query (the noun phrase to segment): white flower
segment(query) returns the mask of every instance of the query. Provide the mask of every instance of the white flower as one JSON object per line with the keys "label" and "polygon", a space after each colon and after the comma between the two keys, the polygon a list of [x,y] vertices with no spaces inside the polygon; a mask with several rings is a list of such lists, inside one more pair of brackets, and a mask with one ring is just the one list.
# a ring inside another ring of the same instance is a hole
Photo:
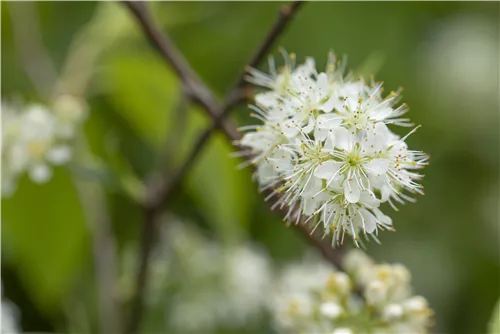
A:
{"label": "white flower", "polygon": [[344,262],[344,266],[347,273],[353,276],[358,280],[362,282],[366,282],[369,281],[372,270],[374,263],[372,259],[367,256],[365,252],[355,249],[350,251],[345,255]]}
{"label": "white flower", "polygon": [[85,104],[70,96],[61,96],[56,99],[52,108],[40,104],[22,105],[13,105],[2,102],[2,196],[9,196],[15,191],[17,180],[26,171],[34,183],[44,183],[50,180],[52,173],[51,165],[64,165],[71,159],[72,153],[71,142],[75,135],[75,129],[85,116],[86,110]]}
{"label": "white flower", "polygon": [[88,113],[87,107],[85,102],[73,96],[69,95],[61,95],[56,98],[54,102],[53,109],[58,121],[58,125],[57,129],[58,135],[62,138],[66,138],[71,139],[74,135],[75,125],[79,123],[85,119]]}
{"label": "white flower", "polygon": [[369,283],[366,287],[365,295],[364,295],[368,304],[379,304],[385,301],[387,297],[388,291],[388,286],[381,281],[377,280]]}
{"label": "white flower", "polygon": [[285,268],[279,276],[274,288],[272,298],[270,302],[270,310],[273,314],[275,326],[279,329],[292,328],[303,319],[308,319],[313,315],[315,306],[313,297],[310,292],[321,288],[332,274],[331,269],[326,265],[316,260],[316,258],[309,256],[299,265],[290,265]]}
{"label": "white flower", "polygon": [[338,317],[342,312],[342,309],[337,303],[333,302],[328,302],[321,304],[319,308],[321,314],[326,317],[329,318],[334,319]]}
{"label": "white flower", "polygon": [[339,329],[335,329],[332,333],[333,334],[352,334],[353,332],[348,328],[337,328]]}
{"label": "white flower", "polygon": [[396,209],[395,204],[413,200],[412,194],[423,194],[423,188],[418,182],[422,176],[414,171],[427,165],[427,156],[422,152],[409,149],[405,141],[418,127],[401,138],[390,131],[387,125],[411,126],[410,120],[402,117],[408,110],[405,104],[398,106],[400,97],[397,92],[383,98],[383,85],[374,81],[368,86],[363,79],[354,80],[352,75],[344,75],[344,65],[339,66],[335,56],[331,54],[325,73],[315,70],[314,60],[309,58],[303,65],[295,66],[295,55],[284,54],[286,64],[278,71],[272,59],[270,63],[270,76],[252,68],[248,80],[269,90],[255,96],[255,106],[249,106],[253,111],[252,115],[264,124],[245,126],[240,130],[248,131],[238,143],[245,148],[241,155],[249,156],[249,163],[256,165],[256,177],[262,189],[272,189],[271,194],[267,199],[277,197],[274,207],[288,207],[287,221],[299,223],[304,216],[306,222],[314,222],[314,229],[322,225],[325,234],[332,235],[332,245],[342,243],[346,234],[352,237],[357,246],[360,242],[360,233],[377,241],[378,230],[392,229],[392,220],[378,209],[380,203],[387,202]]}
{"label": "white flower", "polygon": [[397,320],[401,318],[404,313],[403,307],[401,305],[397,304],[389,304],[384,308],[383,313],[383,317],[389,321]]}
{"label": "white flower", "polygon": [[248,327],[258,322],[263,313],[265,303],[271,296],[269,286],[271,276],[268,256],[255,247],[247,244],[223,246],[207,238],[194,228],[190,228],[186,222],[180,222],[176,219],[169,219],[160,235],[162,241],[153,256],[151,284],[148,300],[155,308],[164,310],[168,329],[173,332],[199,332],[210,333],[219,328],[235,328]]}
{"label": "white flower", "polygon": [[373,123],[382,122],[388,124],[393,124],[401,126],[411,126],[409,119],[400,117],[408,111],[406,105],[404,104],[394,109],[393,107],[399,100],[399,94],[394,92],[384,99],[382,96],[382,83],[377,83],[373,82],[371,87],[366,86],[363,80],[359,80],[344,96],[343,103],[337,106],[337,111],[346,127],[352,129],[368,129]]}
{"label": "white flower", "polygon": [[432,313],[424,297],[411,296],[410,275],[406,268],[401,265],[376,264],[358,249],[348,252],[344,265],[348,268],[348,274],[336,271],[329,264],[309,259],[305,263],[288,267],[278,279],[275,300],[290,301],[286,303],[271,303],[271,313],[275,322],[276,328],[279,333],[419,333],[427,333]]}

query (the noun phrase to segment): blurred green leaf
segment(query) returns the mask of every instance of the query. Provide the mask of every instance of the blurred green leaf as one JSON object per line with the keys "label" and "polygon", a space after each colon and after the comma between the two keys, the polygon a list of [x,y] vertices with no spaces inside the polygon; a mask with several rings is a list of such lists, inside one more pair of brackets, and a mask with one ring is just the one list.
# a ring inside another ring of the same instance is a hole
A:
{"label": "blurred green leaf", "polygon": [[165,134],[171,125],[169,115],[179,93],[177,80],[171,73],[160,59],[149,54],[130,52],[125,56],[116,56],[109,60],[108,65],[103,75],[109,93],[110,102],[124,119],[128,122],[138,135],[151,145],[159,147],[165,138]]}
{"label": "blurred green leaf", "polygon": [[[161,61],[154,57],[141,55],[135,56],[129,54],[126,58],[121,56],[111,62],[105,76],[111,90],[111,103],[136,132],[138,136],[154,147],[160,148],[168,130],[181,126],[174,121],[180,92],[176,80]],[[223,137],[215,136],[203,151],[188,179],[188,189],[210,221],[224,237],[241,235],[241,227],[249,225],[251,206],[255,191],[252,184],[249,171],[237,171],[238,160],[229,157],[232,147]],[[168,138],[175,141],[174,148],[170,153],[168,164],[172,166],[183,160],[192,147],[195,140],[208,123],[202,110],[186,110],[187,116],[186,123],[179,138]]]}
{"label": "blurred green leaf", "polygon": [[499,298],[495,307],[488,326],[488,333],[491,334],[499,334],[500,332],[500,300]]}
{"label": "blurred green leaf", "polygon": [[386,55],[383,51],[372,51],[366,58],[354,71],[355,75],[360,75],[367,79],[372,75],[376,75],[381,69],[385,63]]}
{"label": "blurred green leaf", "polygon": [[238,170],[237,166],[242,161],[230,157],[230,153],[234,150],[231,145],[221,134],[216,134],[210,141],[190,174],[188,178],[188,187],[194,198],[198,201],[201,208],[218,231],[223,239],[229,242],[242,236],[243,228],[247,229],[250,223],[255,196],[255,186],[252,182],[249,170]]}
{"label": "blurred green leaf", "polygon": [[76,273],[81,267],[82,262],[89,254],[87,246],[88,231],[86,227],[82,209],[75,187],[67,170],[63,169],[57,169],[49,183],[42,185],[33,184],[26,176],[22,178],[17,191],[12,198],[2,200],[2,240],[8,239],[12,257],[6,260],[16,267],[21,279],[39,307],[49,313],[60,304],[71,285]]}
{"label": "blurred green leaf", "polygon": [[[251,221],[252,209],[256,197],[255,186],[251,179],[250,169],[240,170],[236,167],[242,160],[230,157],[230,153],[235,151],[230,142],[220,133],[214,133],[199,154],[195,163],[187,173],[185,186],[187,191],[211,224],[225,241],[231,242],[239,239],[248,227]],[[203,110],[196,108],[187,108],[185,118],[183,123],[180,137],[172,139],[174,148],[169,153],[169,164],[177,166],[172,168],[178,168],[185,160],[193,148],[200,135],[207,129],[210,123]]]}

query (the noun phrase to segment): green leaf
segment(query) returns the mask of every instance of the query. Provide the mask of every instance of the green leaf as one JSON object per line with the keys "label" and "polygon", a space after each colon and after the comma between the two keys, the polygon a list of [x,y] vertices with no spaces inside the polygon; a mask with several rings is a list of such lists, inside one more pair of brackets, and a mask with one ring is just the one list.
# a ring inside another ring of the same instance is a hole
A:
{"label": "green leaf", "polygon": [[[220,133],[215,133],[198,158],[193,169],[188,175],[186,186],[208,219],[225,241],[231,242],[239,239],[250,224],[251,212],[255,199],[255,186],[251,180],[251,175],[249,169],[239,170],[237,167],[241,160],[229,156],[234,149],[229,141]],[[199,128],[200,118],[199,113],[191,112],[189,127]],[[203,131],[198,130],[196,137]]]}
{"label": "green leaf", "polygon": [[12,198],[2,199],[2,242],[6,242],[9,247],[6,260],[15,266],[24,285],[40,308],[48,312],[59,305],[70,288],[76,273],[81,267],[89,253],[87,241],[88,233],[80,202],[75,187],[67,170],[63,169],[56,169],[53,177],[47,184],[41,185],[35,184],[26,176],[21,179],[17,191]]}
{"label": "green leaf", "polygon": [[500,300],[499,298],[495,307],[488,326],[488,333],[491,334],[499,334],[500,332]]}
{"label": "green leaf", "polygon": [[[142,56],[130,55],[126,57],[121,56],[111,62],[105,75],[107,84],[111,90],[111,102],[113,106],[134,130],[139,137],[159,151],[167,135],[177,130],[178,138],[169,138],[169,146],[174,141],[174,149],[170,150],[167,163],[172,167],[182,163],[193,146],[196,139],[209,124],[202,110],[191,108],[185,111],[187,118],[182,125],[175,121],[175,116],[179,95],[177,82],[164,64],[154,57],[147,56],[147,62]],[[241,171],[236,168],[240,161],[229,156],[232,151],[231,145],[226,139],[217,134],[202,152],[187,180],[188,190],[208,219],[224,238],[241,235],[242,226],[248,226],[250,219],[250,210],[255,194],[249,171]]]}
{"label": "green leaf", "polygon": [[170,115],[179,95],[177,79],[171,73],[163,62],[158,58],[146,53],[142,54],[131,52],[124,56],[118,56],[110,61],[104,75],[104,79],[110,94],[110,102],[119,113],[130,125],[136,133],[152,146],[159,147],[163,141],[166,131],[171,125]]}

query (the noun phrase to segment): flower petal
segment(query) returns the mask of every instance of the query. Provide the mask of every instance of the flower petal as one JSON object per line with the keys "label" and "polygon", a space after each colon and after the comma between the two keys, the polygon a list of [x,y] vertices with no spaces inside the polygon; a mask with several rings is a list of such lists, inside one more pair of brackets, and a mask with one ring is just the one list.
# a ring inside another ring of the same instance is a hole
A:
{"label": "flower petal", "polygon": [[365,232],[368,233],[373,233],[376,229],[376,221],[374,216],[372,213],[365,209],[361,209],[359,210],[364,220],[364,224]]}
{"label": "flower petal", "polygon": [[291,138],[296,136],[299,132],[299,130],[293,119],[291,119],[281,123],[280,128],[283,133],[287,138]]}
{"label": "flower petal", "polygon": [[317,117],[317,126],[322,129],[334,129],[339,128],[342,120],[342,118],[335,114],[323,114]]}
{"label": "flower petal", "polygon": [[387,170],[389,166],[389,161],[386,159],[380,158],[376,158],[364,164],[364,166],[368,172],[377,176],[379,176],[382,174],[386,173]]}
{"label": "flower petal", "polygon": [[61,165],[69,161],[71,158],[72,153],[70,147],[65,145],[59,145],[50,149],[47,153],[47,158],[48,160],[56,165]]}
{"label": "flower petal", "polygon": [[372,208],[377,208],[380,204],[380,200],[376,198],[376,197],[373,192],[372,192],[368,190],[364,190],[363,192],[362,190],[360,197],[360,201],[366,205]]}
{"label": "flower petal", "polygon": [[29,174],[33,182],[38,183],[40,184],[45,183],[50,179],[52,175],[52,171],[51,170],[46,164],[40,163],[33,166],[29,169]]}
{"label": "flower petal", "polygon": [[344,194],[347,201],[351,203],[356,203],[358,202],[360,198],[361,190],[356,180],[352,178],[344,180]]}
{"label": "flower petal", "polygon": [[341,127],[334,130],[334,133],[336,141],[336,147],[343,150],[348,151],[349,149],[349,144],[350,136],[348,130],[345,128]]}
{"label": "flower petal", "polygon": [[319,165],[314,172],[314,176],[318,178],[328,180],[332,178],[335,174],[338,174],[338,170],[342,167],[343,163],[342,162],[338,162],[331,160],[329,160]]}

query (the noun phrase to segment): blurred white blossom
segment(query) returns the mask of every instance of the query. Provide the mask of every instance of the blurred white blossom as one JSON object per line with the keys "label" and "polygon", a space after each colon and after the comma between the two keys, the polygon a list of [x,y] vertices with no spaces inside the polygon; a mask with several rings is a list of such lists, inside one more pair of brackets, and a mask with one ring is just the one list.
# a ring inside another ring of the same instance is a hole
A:
{"label": "blurred white blossom", "polygon": [[240,130],[249,130],[238,143],[244,147],[243,154],[251,157],[251,161],[257,168],[255,175],[262,189],[274,189],[268,198],[278,197],[274,206],[288,206],[287,221],[298,223],[302,217],[314,224],[314,229],[321,225],[325,234],[332,236],[332,244],[342,243],[346,234],[351,236],[358,247],[361,235],[370,236],[377,241],[378,230],[392,229],[392,220],[379,209],[380,203],[387,201],[395,209],[395,204],[414,200],[409,194],[423,194],[423,187],[416,182],[423,177],[415,171],[427,165],[427,155],[420,151],[410,150],[404,140],[418,128],[417,126],[402,138],[391,132],[387,125],[392,125],[408,127],[412,125],[405,115],[408,109],[405,104],[399,105],[400,97],[399,92],[392,92],[384,98],[382,83],[372,80],[368,83],[351,75],[344,76],[344,65],[331,53],[325,72],[317,72],[313,58],[308,58],[301,66],[296,66],[294,54],[284,54],[286,64],[278,70],[271,58],[269,75],[252,68],[247,80],[270,90],[256,95],[252,116],[264,123],[244,127]]}
{"label": "blurred white blossom", "polygon": [[292,265],[284,270],[279,279],[275,282],[274,297],[270,306],[276,329],[281,333],[364,333],[426,333],[433,313],[423,297],[411,295],[410,274],[403,265],[376,264],[360,250],[351,250],[345,260],[346,273],[333,270],[329,264],[310,259],[301,264]]}
{"label": "blurred white blossom", "polygon": [[3,284],[1,284],[2,294],[1,317],[1,334],[13,334],[21,332],[18,325],[19,319],[19,311],[16,305],[9,300],[3,298]]}
{"label": "blurred white blossom", "polygon": [[15,191],[18,178],[27,173],[33,182],[44,183],[51,179],[52,173],[51,165],[64,165],[72,158],[72,142],[75,136],[75,131],[86,116],[87,110],[85,103],[72,96],[66,95],[60,95],[51,106],[39,104],[31,104],[25,105],[2,102],[2,196],[9,196]]}
{"label": "blurred white blossom", "polygon": [[151,287],[147,298],[150,306],[156,308],[164,306],[165,312],[165,326],[175,332],[209,333],[219,328],[250,328],[261,320],[269,294],[270,270],[268,256],[254,246],[247,244],[224,246],[203,236],[197,229],[170,218],[161,232],[159,246],[155,251],[152,267]]}

